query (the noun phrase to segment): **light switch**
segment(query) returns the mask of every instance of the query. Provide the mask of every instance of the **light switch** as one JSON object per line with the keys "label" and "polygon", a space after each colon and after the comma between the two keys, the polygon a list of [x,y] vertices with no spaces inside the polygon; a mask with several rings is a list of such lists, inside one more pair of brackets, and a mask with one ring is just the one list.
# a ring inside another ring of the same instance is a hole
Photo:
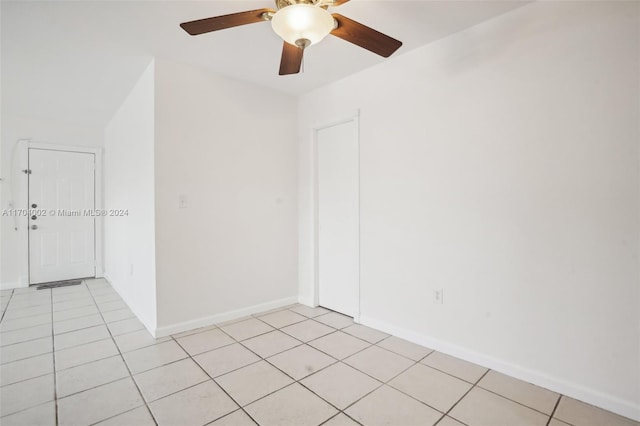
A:
{"label": "light switch", "polygon": [[179,198],[179,208],[183,209],[186,208],[187,208],[187,199],[186,195],[180,195]]}

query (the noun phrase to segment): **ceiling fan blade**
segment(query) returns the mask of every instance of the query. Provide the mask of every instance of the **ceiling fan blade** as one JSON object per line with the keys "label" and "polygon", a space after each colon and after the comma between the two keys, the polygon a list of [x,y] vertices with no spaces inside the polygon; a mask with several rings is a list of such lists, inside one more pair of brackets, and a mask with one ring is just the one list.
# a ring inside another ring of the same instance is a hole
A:
{"label": "ceiling fan blade", "polygon": [[366,26],[360,23],[345,17],[339,14],[332,14],[338,24],[337,28],[332,31],[331,34],[384,57],[389,57],[398,49],[402,46],[402,42]]}
{"label": "ceiling fan blade", "polygon": [[294,45],[284,42],[279,73],[279,75],[285,75],[296,74],[300,72],[302,61],[303,59],[304,49]]}
{"label": "ceiling fan blade", "polygon": [[187,22],[180,24],[180,25],[185,31],[191,35],[197,35],[210,32],[238,26],[265,21],[264,14],[267,13],[274,13],[273,9],[261,9],[236,13]]}

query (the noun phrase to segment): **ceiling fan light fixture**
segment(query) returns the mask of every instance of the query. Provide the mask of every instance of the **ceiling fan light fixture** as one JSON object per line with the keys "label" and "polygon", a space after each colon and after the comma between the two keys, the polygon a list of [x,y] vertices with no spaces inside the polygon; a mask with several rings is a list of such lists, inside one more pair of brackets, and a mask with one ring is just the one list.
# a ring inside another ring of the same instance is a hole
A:
{"label": "ceiling fan light fixture", "polygon": [[327,11],[321,7],[308,4],[294,4],[281,9],[276,12],[271,21],[273,29],[283,40],[292,45],[296,45],[302,48],[320,41],[330,33],[334,28],[334,17]]}

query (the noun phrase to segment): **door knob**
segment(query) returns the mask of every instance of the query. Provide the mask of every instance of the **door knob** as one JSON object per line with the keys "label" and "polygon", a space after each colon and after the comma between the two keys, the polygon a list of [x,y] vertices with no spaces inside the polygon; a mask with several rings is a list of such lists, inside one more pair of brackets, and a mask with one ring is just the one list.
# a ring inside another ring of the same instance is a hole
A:
{"label": "door knob", "polygon": [[30,206],[33,208],[37,208],[37,204],[34,203]]}
{"label": "door knob", "polygon": [[31,225],[31,229],[34,230],[38,229],[38,226],[34,224],[35,225]]}

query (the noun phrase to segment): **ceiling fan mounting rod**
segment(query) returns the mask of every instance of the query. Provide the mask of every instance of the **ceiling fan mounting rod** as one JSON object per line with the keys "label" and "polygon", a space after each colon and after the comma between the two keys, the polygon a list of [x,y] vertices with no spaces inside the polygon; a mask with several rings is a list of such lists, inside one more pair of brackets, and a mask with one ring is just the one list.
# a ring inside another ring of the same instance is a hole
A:
{"label": "ceiling fan mounting rod", "polygon": [[275,0],[276,5],[278,10],[288,6],[299,4],[318,5],[322,5],[326,1],[322,0]]}

